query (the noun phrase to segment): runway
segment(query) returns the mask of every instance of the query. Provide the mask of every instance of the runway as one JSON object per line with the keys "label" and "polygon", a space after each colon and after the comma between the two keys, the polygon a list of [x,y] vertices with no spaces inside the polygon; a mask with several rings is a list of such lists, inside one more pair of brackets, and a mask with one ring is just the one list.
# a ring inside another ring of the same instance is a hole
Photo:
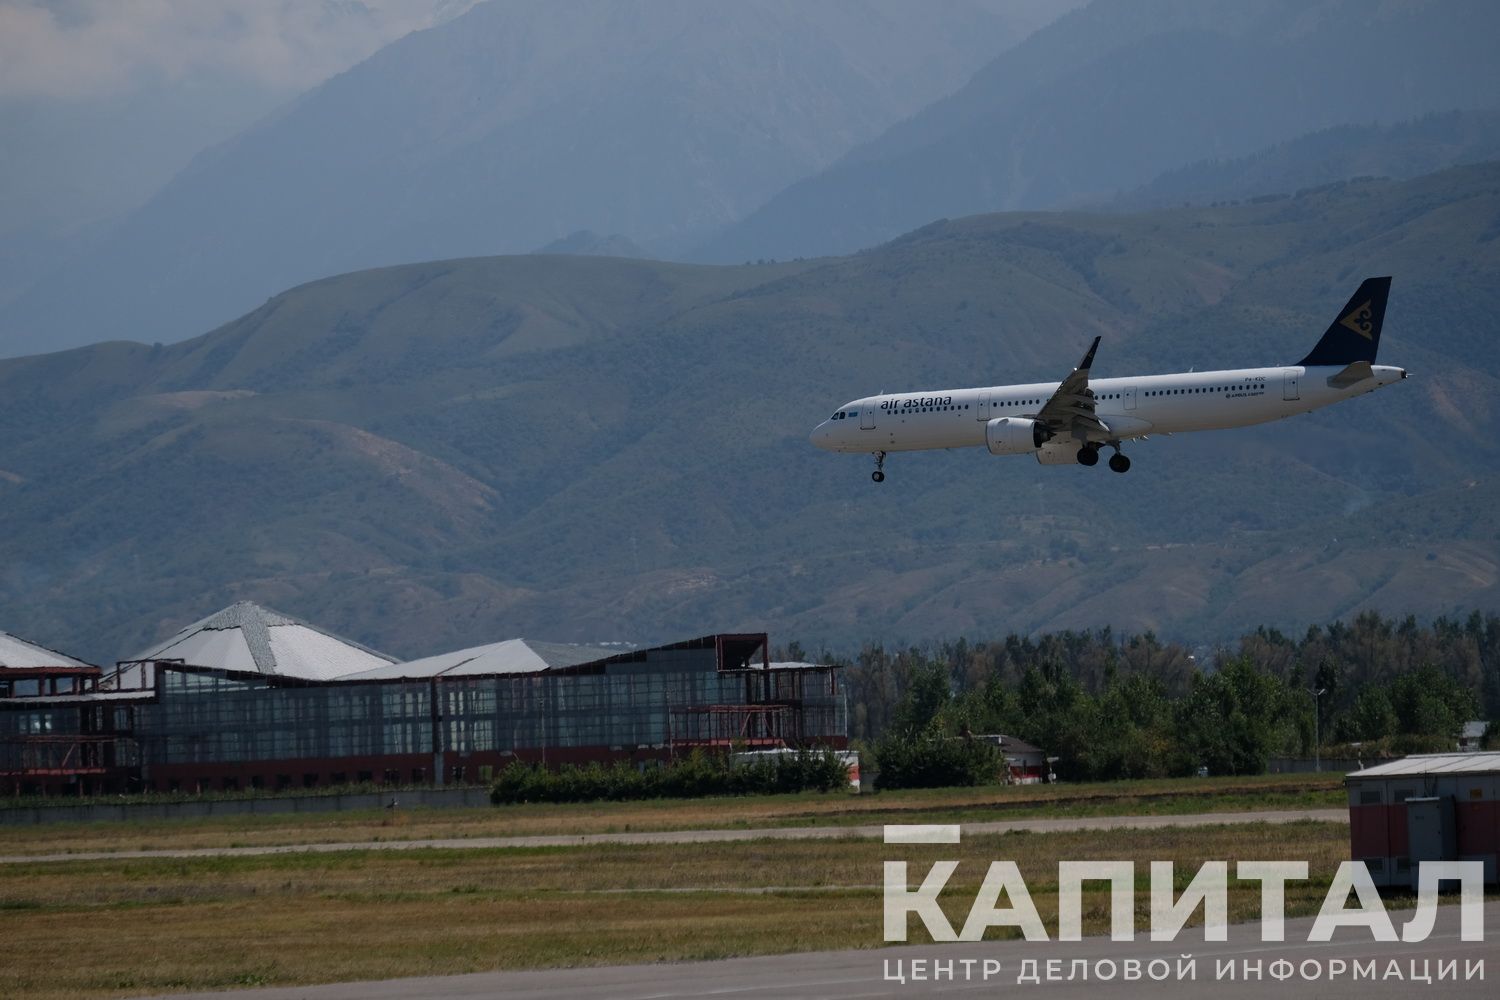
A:
{"label": "runway", "polygon": [[[77,861],[242,857],[296,853],[332,853],[358,851],[447,850],[480,850],[548,847],[576,847],[607,844],[632,845],[731,842],[759,840],[881,839],[883,825],[821,826],[608,833],[577,835],[551,835],[316,843],[275,846],[88,852],[0,856],[0,864],[24,864]],[[1348,823],[1346,808],[1162,815],[1036,819],[962,823],[964,836],[992,835],[1024,831],[1038,833],[1209,826],[1252,823],[1288,823],[1304,821]]]}
{"label": "runway", "polygon": [[[1174,943],[1151,943],[1141,933],[1133,943],[1096,938],[1074,943],[1009,941],[783,955],[692,963],[491,973],[234,992],[233,1000],[386,1000],[415,997],[448,1000],[685,1000],[689,998],[825,998],[829,1000],[1002,994],[1010,990],[1060,1000],[1115,998],[1277,997],[1364,1000],[1381,997],[1492,998],[1497,992],[1488,966],[1480,978],[1464,978],[1471,963],[1500,961],[1495,944],[1459,941],[1457,906],[1444,906],[1430,939],[1420,943],[1374,943],[1366,930],[1343,928],[1331,943],[1307,942],[1311,917],[1286,921],[1286,943],[1261,943],[1258,923],[1231,926],[1227,943],[1204,943],[1198,930],[1186,932]],[[1054,958],[1065,973],[1075,959],[1085,961],[1093,972],[1114,971],[1110,978],[1067,981],[1017,984],[1025,961],[1035,960],[1040,971]],[[1190,954],[1196,962],[1193,979],[1154,981],[1146,976],[1127,982],[1119,971],[1128,959],[1145,968],[1154,960],[1165,960],[1175,973],[1179,957]],[[1485,905],[1486,929],[1500,921],[1500,901]],[[933,962],[951,964],[953,979],[932,979]],[[1354,978],[1355,963],[1372,963],[1378,978]],[[1215,976],[1219,964],[1232,962],[1237,974],[1232,982]],[[175,994],[178,999],[225,1000],[225,993]],[[906,982],[887,980],[886,971],[899,959]],[[1439,970],[1446,961],[1454,961],[1454,978],[1438,981]],[[1328,971],[1335,960],[1345,962],[1348,970],[1330,980]],[[986,961],[999,963],[999,973],[982,979]],[[923,964],[924,978],[912,980],[913,959]],[[1425,971],[1434,982],[1413,981],[1409,973]],[[1385,978],[1394,960],[1402,978]],[[1259,972],[1251,979],[1244,978],[1246,963]],[[1398,930],[1406,918],[1392,913]],[[962,975],[966,959],[973,977]]]}

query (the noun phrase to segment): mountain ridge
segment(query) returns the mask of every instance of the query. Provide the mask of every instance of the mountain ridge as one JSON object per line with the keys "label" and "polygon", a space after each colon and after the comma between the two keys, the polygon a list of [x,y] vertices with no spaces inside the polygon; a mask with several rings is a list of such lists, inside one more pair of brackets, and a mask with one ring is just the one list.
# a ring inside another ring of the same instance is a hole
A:
{"label": "mountain ridge", "polygon": [[898,0],[838,0],[816,5],[770,0],[708,11],[690,0],[585,0],[568,4],[519,0],[479,5],[437,27],[407,35],[197,158],[147,204],[131,214],[85,254],[0,309],[0,343],[9,354],[115,337],[172,342],[229,319],[289,285],[351,270],[440,258],[526,251],[582,228],[628,233],[651,248],[731,219],[782,186],[958,83],[965,73],[1035,20],[980,0],[948,3],[939,19]]}
{"label": "mountain ridge", "polygon": [[1500,11],[1480,2],[1445,3],[1442,17],[1432,17],[1431,5],[1417,1],[1374,6],[1335,0],[1304,4],[1273,0],[1253,4],[1162,0],[1150,4],[1097,1],[1039,30],[976,72],[962,89],[851,151],[820,174],[801,179],[697,248],[695,259],[722,261],[845,253],[882,242],[934,218],[988,211],[1041,209],[1108,198],[1174,168],[1208,158],[1238,157],[1311,131],[1359,121],[1399,121],[1435,111],[1493,106],[1500,84],[1500,68],[1481,54],[1479,40],[1500,29]]}

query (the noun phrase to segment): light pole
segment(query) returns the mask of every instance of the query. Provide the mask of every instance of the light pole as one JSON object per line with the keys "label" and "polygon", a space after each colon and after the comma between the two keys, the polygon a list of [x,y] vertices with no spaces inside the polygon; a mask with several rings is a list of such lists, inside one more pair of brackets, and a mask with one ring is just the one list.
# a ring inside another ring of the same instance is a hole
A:
{"label": "light pole", "polygon": [[1311,688],[1311,692],[1314,698],[1315,706],[1315,771],[1321,773],[1321,763],[1320,748],[1321,744],[1320,733],[1320,696],[1326,692],[1326,688]]}

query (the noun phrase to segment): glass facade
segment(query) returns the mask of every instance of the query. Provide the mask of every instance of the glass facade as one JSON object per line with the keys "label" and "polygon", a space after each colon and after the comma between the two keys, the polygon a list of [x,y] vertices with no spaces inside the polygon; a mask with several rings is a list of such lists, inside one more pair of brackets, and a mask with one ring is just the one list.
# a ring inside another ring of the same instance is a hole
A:
{"label": "glass facade", "polygon": [[380,756],[429,752],[431,725],[430,683],[424,682],[282,685],[262,676],[189,671],[164,665],[158,672],[159,701],[139,707],[138,733],[146,759],[158,764],[216,764],[294,759]]}
{"label": "glass facade", "polygon": [[437,688],[445,730],[442,749],[463,752],[519,752],[539,749],[600,747],[627,749],[738,740],[782,740],[792,743],[841,739],[846,735],[845,702],[831,669],[706,671],[606,670],[602,673],[470,678],[439,681]]}
{"label": "glass facade", "polygon": [[54,704],[0,712],[0,771],[23,767],[23,746],[34,768],[41,746],[62,738],[94,757],[91,740],[110,741],[109,766],[136,766],[147,787],[294,787],[379,775],[384,781],[472,779],[512,758],[585,760],[637,754],[661,757],[695,746],[845,746],[847,731],[845,700],[835,667],[767,668],[764,661],[764,637],[712,637],[540,673],[382,680],[313,682],[165,663],[156,664],[156,689],[121,701]]}

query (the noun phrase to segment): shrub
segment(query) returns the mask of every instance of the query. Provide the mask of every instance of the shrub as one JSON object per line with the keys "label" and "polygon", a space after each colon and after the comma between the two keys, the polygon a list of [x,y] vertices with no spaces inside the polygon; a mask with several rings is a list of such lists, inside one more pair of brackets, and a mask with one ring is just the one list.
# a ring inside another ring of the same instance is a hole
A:
{"label": "shrub", "polygon": [[667,765],[640,770],[623,761],[606,766],[595,762],[584,766],[564,765],[554,770],[515,761],[501,771],[492,787],[491,799],[496,805],[546,801],[551,803],[662,798],[690,798],[717,795],[780,794],[811,790],[827,792],[848,786],[847,767],[838,754],[828,751],[812,751],[762,757],[736,764],[726,755],[694,752]]}
{"label": "shrub", "polygon": [[988,743],[965,737],[947,737],[934,725],[914,733],[893,734],[880,741],[875,748],[876,765],[878,769],[877,786],[882,789],[970,786],[995,782],[1003,763],[998,748]]}

